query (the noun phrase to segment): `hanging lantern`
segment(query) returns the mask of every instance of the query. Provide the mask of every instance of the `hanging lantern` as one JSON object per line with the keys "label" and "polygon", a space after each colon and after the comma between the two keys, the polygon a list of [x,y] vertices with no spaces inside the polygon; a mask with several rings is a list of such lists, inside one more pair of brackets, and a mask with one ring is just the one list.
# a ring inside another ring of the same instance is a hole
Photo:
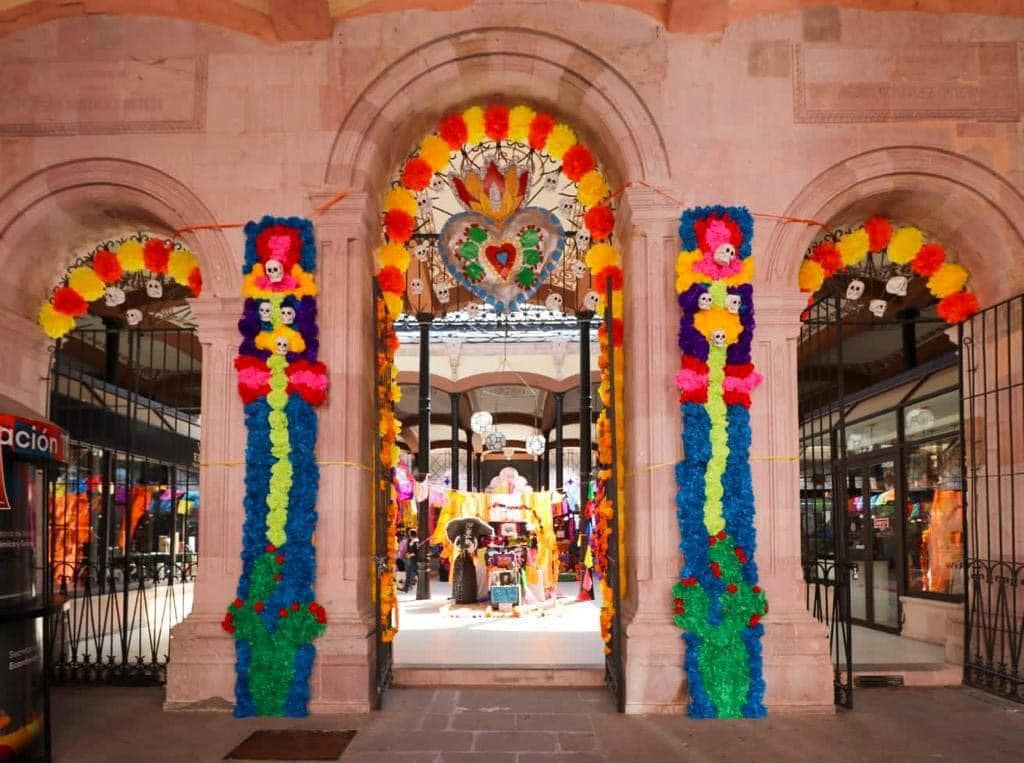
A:
{"label": "hanging lantern", "polygon": [[493,431],[487,435],[484,444],[485,450],[490,451],[495,451],[504,450],[507,440],[506,436],[501,431]]}
{"label": "hanging lantern", "polygon": [[543,454],[545,449],[546,443],[545,439],[542,435],[536,434],[527,438],[525,445],[526,452],[533,456],[539,456]]}
{"label": "hanging lantern", "polygon": [[482,433],[491,426],[493,421],[491,413],[486,411],[479,411],[472,414],[470,421],[471,428],[474,433]]}

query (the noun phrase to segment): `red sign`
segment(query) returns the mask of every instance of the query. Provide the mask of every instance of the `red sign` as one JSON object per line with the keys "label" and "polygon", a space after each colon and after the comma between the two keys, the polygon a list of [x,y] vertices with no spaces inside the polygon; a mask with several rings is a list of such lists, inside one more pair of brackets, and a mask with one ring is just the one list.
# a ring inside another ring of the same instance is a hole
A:
{"label": "red sign", "polygon": [[9,450],[14,455],[24,458],[48,460],[65,461],[67,452],[67,438],[63,430],[51,423],[7,414],[0,414],[0,446]]}

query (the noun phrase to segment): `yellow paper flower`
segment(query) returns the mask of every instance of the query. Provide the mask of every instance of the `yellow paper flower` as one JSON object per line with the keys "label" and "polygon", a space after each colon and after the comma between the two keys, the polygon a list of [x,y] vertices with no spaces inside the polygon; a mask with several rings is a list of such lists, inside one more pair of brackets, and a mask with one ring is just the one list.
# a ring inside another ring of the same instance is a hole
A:
{"label": "yellow paper flower", "polygon": [[956,263],[944,263],[927,281],[928,290],[937,298],[944,298],[963,288],[969,277],[968,271],[962,266]]}
{"label": "yellow paper flower", "polygon": [[101,298],[104,294],[105,286],[103,282],[91,267],[81,266],[71,270],[68,276],[68,286],[78,293],[88,302]]}
{"label": "yellow paper flower", "polygon": [[[754,276],[755,257],[749,257],[742,261],[741,268],[739,272],[731,276],[721,279],[726,286],[735,286],[745,284],[752,283]],[[709,278],[700,273],[702,281],[709,282]]]}
{"label": "yellow paper flower", "polygon": [[693,265],[701,259],[702,254],[699,249],[687,251],[681,251],[677,257],[675,265],[676,279],[675,286],[676,292],[681,294],[691,287],[696,280],[697,275],[693,269]]}
{"label": "yellow paper flower", "polygon": [[575,132],[567,125],[563,123],[558,123],[551,131],[548,137],[545,147],[545,151],[553,158],[560,161],[568,149],[578,142]]}
{"label": "yellow paper flower", "polygon": [[617,251],[612,245],[605,243],[599,243],[590,247],[585,256],[585,263],[592,273],[597,273],[609,266],[617,266],[619,263],[619,256]]}
{"label": "yellow paper flower", "polygon": [[384,209],[399,209],[406,213],[415,217],[420,206],[416,202],[416,197],[403,188],[393,188],[384,195]]}
{"label": "yellow paper flower", "polygon": [[588,208],[595,205],[608,195],[609,190],[604,178],[598,170],[592,170],[581,178],[577,188],[577,198],[583,206]]}
{"label": "yellow paper flower", "polygon": [[48,302],[41,307],[38,316],[38,322],[48,337],[56,340],[75,328],[75,321],[74,317],[60,313]]}
{"label": "yellow paper flower", "polygon": [[868,233],[861,227],[842,236],[836,245],[844,265],[848,266],[856,264],[864,260],[870,249],[870,239]]}
{"label": "yellow paper flower", "polygon": [[913,260],[923,243],[924,238],[922,232],[914,227],[904,227],[896,230],[893,234],[887,249],[888,259],[892,262],[898,264],[906,264]]}
{"label": "yellow paper flower", "polygon": [[382,296],[387,308],[389,314],[392,319],[397,317],[403,312],[403,299],[401,295],[388,292],[384,292]]}
{"label": "yellow paper flower", "polygon": [[482,107],[474,106],[467,109],[463,112],[463,116],[467,129],[467,146],[472,146],[478,144],[483,141],[485,137],[484,122],[484,112]]}
{"label": "yellow paper flower", "polygon": [[128,272],[138,271],[144,268],[144,257],[142,244],[136,240],[130,239],[121,243],[117,251],[116,255],[123,271]]}
{"label": "yellow paper flower", "polygon": [[186,249],[181,250],[176,250],[171,253],[168,264],[168,274],[177,282],[181,284],[187,285],[189,277],[193,269],[198,266],[197,260],[192,252]]}
{"label": "yellow paper flower", "polygon": [[798,276],[798,285],[800,290],[806,292],[817,292],[823,284],[825,277],[824,271],[820,264],[812,260],[804,260],[801,265]]}
{"label": "yellow paper flower", "polygon": [[694,326],[704,337],[710,341],[713,333],[717,330],[724,330],[727,344],[732,344],[737,341],[742,330],[742,325],[737,315],[717,306],[706,310],[700,310],[694,316]]}
{"label": "yellow paper flower", "polygon": [[428,163],[435,172],[441,171],[448,165],[450,153],[450,148],[447,142],[436,135],[432,134],[425,137],[420,144],[419,151],[419,157]]}
{"label": "yellow paper flower", "polygon": [[306,346],[301,334],[297,331],[286,326],[282,325],[277,327],[272,331],[263,331],[258,334],[255,339],[255,344],[257,348],[273,352],[276,352],[277,342],[278,338],[284,339],[287,343],[289,352],[300,352],[304,351]]}
{"label": "yellow paper flower", "polygon": [[377,261],[380,268],[391,266],[395,267],[403,272],[407,271],[410,260],[410,255],[407,249],[403,245],[395,243],[390,243],[381,247],[377,252]]}
{"label": "yellow paper flower", "polygon": [[528,106],[524,105],[519,105],[512,108],[509,115],[509,138],[513,141],[524,143],[528,141],[530,125],[535,115],[534,110]]}

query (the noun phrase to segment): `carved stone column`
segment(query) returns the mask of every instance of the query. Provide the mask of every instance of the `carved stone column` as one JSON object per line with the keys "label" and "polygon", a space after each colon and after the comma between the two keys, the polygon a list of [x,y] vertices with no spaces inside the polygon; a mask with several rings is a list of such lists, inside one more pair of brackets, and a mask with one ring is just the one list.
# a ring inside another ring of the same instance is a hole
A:
{"label": "carved stone column", "polygon": [[245,433],[243,406],[237,395],[233,362],[240,340],[237,324],[242,312],[243,298],[217,298],[207,297],[189,301],[198,325],[198,337],[202,347],[202,376],[200,464],[200,492],[202,504],[198,543],[199,561],[192,612],[182,623],[172,628],[165,705],[166,709],[179,709],[215,698],[233,701],[235,674],[234,640],[220,626],[227,605],[233,600],[241,566],[241,531],[243,520]]}

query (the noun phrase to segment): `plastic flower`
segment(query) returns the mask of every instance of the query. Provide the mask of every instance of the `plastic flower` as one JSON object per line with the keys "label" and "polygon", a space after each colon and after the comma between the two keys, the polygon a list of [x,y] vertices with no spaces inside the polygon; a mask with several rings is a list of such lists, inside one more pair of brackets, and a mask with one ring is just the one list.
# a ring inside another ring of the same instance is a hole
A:
{"label": "plastic flower", "polygon": [[953,324],[960,323],[974,315],[981,309],[978,299],[973,293],[966,291],[960,291],[949,295],[941,300],[937,307],[938,314],[947,322]]}
{"label": "plastic flower", "polygon": [[609,190],[604,178],[598,170],[591,170],[580,179],[577,190],[577,198],[584,207],[589,207],[596,204],[605,198],[608,194]]}
{"label": "plastic flower", "polygon": [[405,287],[405,277],[403,272],[398,268],[394,266],[388,266],[381,268],[377,275],[378,284],[383,292],[401,293]]}
{"label": "plastic flower", "polygon": [[63,336],[75,327],[75,321],[73,317],[59,312],[55,309],[53,305],[48,302],[41,307],[38,317],[38,322],[48,337],[52,339],[57,339]]}
{"label": "plastic flower", "polygon": [[843,261],[841,255],[832,242],[828,241],[822,241],[813,248],[810,259],[818,263],[824,271],[825,277],[829,277],[838,270],[843,267]]}
{"label": "plastic flower", "polygon": [[175,282],[182,284],[187,284],[192,272],[199,266],[193,253],[186,249],[176,249],[170,255],[167,268],[167,272]]}
{"label": "plastic flower", "polygon": [[844,265],[848,266],[856,264],[864,260],[870,249],[870,240],[866,231],[861,227],[842,236],[836,246]]}
{"label": "plastic flower", "polygon": [[412,233],[415,223],[414,218],[403,210],[397,209],[389,209],[384,216],[384,226],[387,237],[391,242],[402,243],[408,241]]}
{"label": "plastic flower", "polygon": [[561,161],[570,147],[577,143],[577,138],[575,132],[568,126],[563,123],[559,123],[553,127],[547,138],[545,149],[550,156],[555,159]]}
{"label": "plastic flower", "polygon": [[923,234],[917,228],[908,226],[896,230],[891,239],[887,250],[888,258],[891,262],[898,264],[906,264],[912,261],[920,249],[923,243]]}
{"label": "plastic flower", "polygon": [[968,271],[961,265],[954,263],[943,263],[927,281],[927,286],[932,295],[939,298],[944,298],[963,288],[969,277]]}
{"label": "plastic flower", "polygon": [[143,250],[145,268],[152,272],[161,274],[166,273],[170,254],[170,249],[165,241],[158,239],[148,239],[144,245]]}
{"label": "plastic flower", "polygon": [[57,289],[54,293],[52,300],[52,306],[55,311],[59,313],[68,316],[77,316],[84,315],[88,310],[88,304],[78,292],[69,286],[64,286]]}
{"label": "plastic flower", "polygon": [[870,247],[870,252],[878,252],[886,249],[892,236],[893,230],[891,223],[887,220],[881,217],[873,216],[866,221],[863,226],[869,237]]}
{"label": "plastic flower", "polygon": [[619,255],[615,248],[611,245],[606,243],[600,243],[592,246],[587,252],[585,256],[585,263],[590,270],[595,273],[611,266],[619,266]]}

